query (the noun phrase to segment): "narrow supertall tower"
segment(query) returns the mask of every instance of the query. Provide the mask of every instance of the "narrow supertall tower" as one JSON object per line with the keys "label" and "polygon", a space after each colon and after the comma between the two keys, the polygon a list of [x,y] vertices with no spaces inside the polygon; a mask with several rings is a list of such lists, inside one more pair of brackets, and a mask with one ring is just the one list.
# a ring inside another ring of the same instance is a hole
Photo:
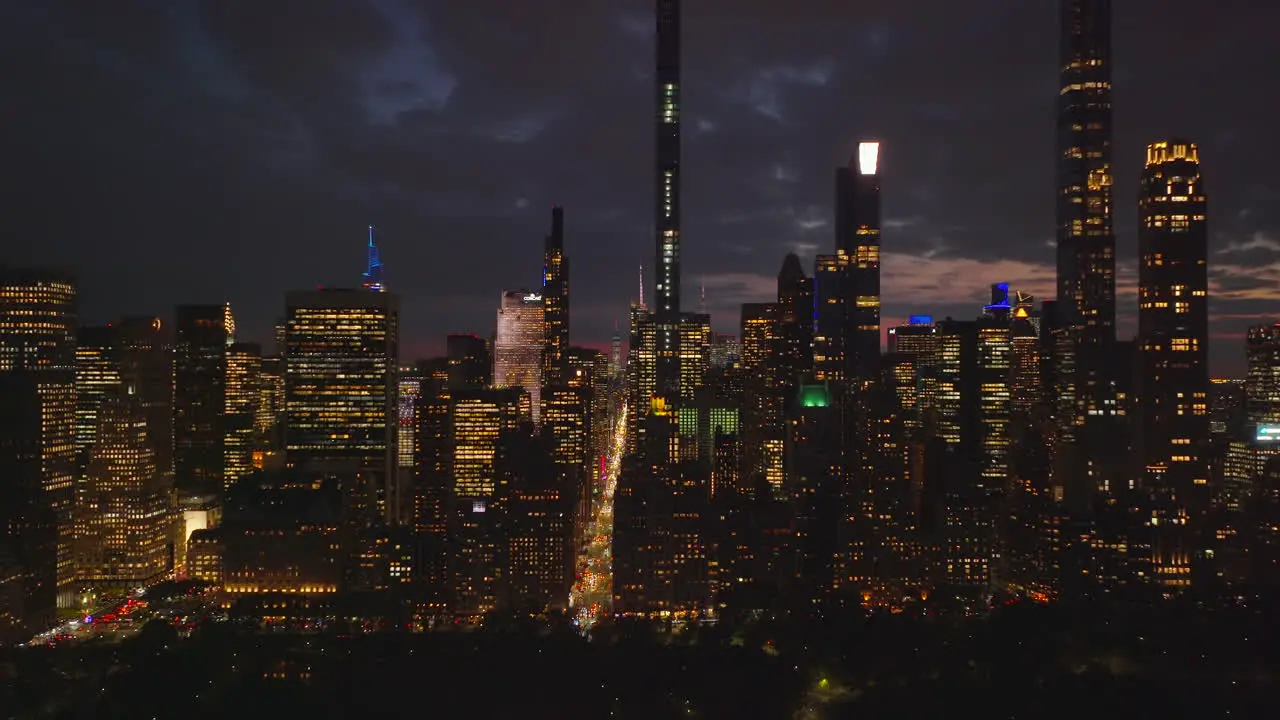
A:
{"label": "narrow supertall tower", "polygon": [[1116,303],[1115,278],[1115,239],[1112,220],[1111,0],[1061,0],[1060,87],[1057,126],[1057,305],[1064,334],[1056,364],[1062,379],[1059,424],[1071,435],[1074,427],[1115,414],[1114,398],[1110,400],[1112,379],[1106,365],[1114,358]]}
{"label": "narrow supertall tower", "polygon": [[378,292],[384,292],[382,276],[383,267],[379,251],[374,239],[374,228],[371,224],[368,228],[369,232],[367,250],[367,267],[363,277],[363,287],[367,290]]}
{"label": "narrow supertall tower", "polygon": [[550,233],[545,238],[542,294],[543,298],[544,347],[543,364],[543,383],[549,386],[567,383],[567,368],[569,340],[569,262],[564,252],[564,218],[563,207],[552,207],[552,220]]}
{"label": "narrow supertall tower", "polygon": [[657,325],[656,394],[675,398],[679,393],[680,369],[680,351],[679,332],[681,317],[680,294],[680,152],[681,148],[680,87],[680,15],[679,0],[656,0],[655,145],[655,190],[656,272],[653,310]]}
{"label": "narrow supertall tower", "polygon": [[844,273],[844,326],[841,330],[843,341],[846,379],[866,379],[877,371],[880,354],[880,246],[881,216],[879,163],[880,143],[875,141],[859,142],[857,157],[846,166],[838,169],[836,176],[836,254]]}

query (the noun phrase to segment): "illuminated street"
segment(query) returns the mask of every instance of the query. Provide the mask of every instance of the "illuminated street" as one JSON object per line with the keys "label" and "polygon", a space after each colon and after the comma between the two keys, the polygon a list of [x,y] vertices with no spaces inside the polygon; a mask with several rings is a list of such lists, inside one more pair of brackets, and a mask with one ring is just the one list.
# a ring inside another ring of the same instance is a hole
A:
{"label": "illuminated street", "polygon": [[618,417],[610,451],[602,491],[593,508],[593,516],[586,535],[588,539],[585,550],[579,557],[575,583],[571,592],[570,603],[575,612],[576,623],[584,630],[611,611],[612,591],[612,563],[611,552],[613,521],[613,501],[625,443],[627,407],[624,403]]}

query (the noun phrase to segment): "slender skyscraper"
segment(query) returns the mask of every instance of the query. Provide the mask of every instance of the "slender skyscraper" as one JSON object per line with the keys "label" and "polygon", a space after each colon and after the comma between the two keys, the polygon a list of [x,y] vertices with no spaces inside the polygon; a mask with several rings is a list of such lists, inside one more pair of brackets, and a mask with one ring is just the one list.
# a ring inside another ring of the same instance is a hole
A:
{"label": "slender skyscraper", "polygon": [[879,142],[860,142],[856,159],[846,167],[838,168],[836,180],[837,194],[835,211],[837,256],[845,256],[844,307],[845,325],[843,329],[846,370],[844,375],[849,379],[869,377],[877,369],[880,350],[880,217]]}
{"label": "slender skyscraper", "polygon": [[657,394],[673,398],[677,396],[680,377],[679,335],[680,315],[680,148],[680,15],[679,0],[656,0],[655,194],[656,274],[653,312],[657,323]]}
{"label": "slender skyscraper", "polygon": [[545,240],[543,278],[543,310],[544,326],[543,383],[549,386],[567,383],[567,351],[569,344],[569,262],[564,253],[564,221],[563,208],[555,206],[552,210],[552,230]]}
{"label": "slender skyscraper", "polygon": [[369,234],[367,250],[367,267],[363,277],[363,287],[368,290],[379,292],[384,291],[382,276],[383,267],[379,250],[374,241],[374,228],[371,224],[369,228]]}
{"label": "slender skyscraper", "polygon": [[1066,429],[1083,424],[1085,420],[1114,414],[1114,405],[1108,403],[1110,377],[1106,370],[1110,347],[1115,341],[1116,296],[1115,291],[1115,241],[1112,220],[1111,0],[1061,0],[1060,91],[1058,112],[1057,283],[1059,320],[1070,339],[1062,344],[1072,356],[1059,358],[1059,365],[1073,369],[1065,373],[1058,393],[1075,399],[1063,404],[1062,424]]}
{"label": "slender skyscraper", "polygon": [[1195,530],[1209,498],[1209,466],[1207,256],[1206,200],[1196,145],[1185,140],[1170,140],[1149,145],[1141,181],[1139,243],[1139,338],[1142,362],[1141,383],[1141,447],[1146,483],[1157,503],[1153,509],[1161,525],[1177,526],[1179,533],[1158,533],[1155,556],[1157,580],[1165,585],[1180,586],[1189,581],[1186,570],[1193,542],[1183,528]]}

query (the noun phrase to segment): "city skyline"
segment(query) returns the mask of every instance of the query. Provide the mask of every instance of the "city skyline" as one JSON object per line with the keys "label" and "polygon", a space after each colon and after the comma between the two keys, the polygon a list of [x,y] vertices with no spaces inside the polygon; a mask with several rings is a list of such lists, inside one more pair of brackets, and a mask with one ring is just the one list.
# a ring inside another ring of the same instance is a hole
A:
{"label": "city skyline", "polygon": [[[633,295],[635,265],[652,263],[651,197],[652,7],[640,0],[615,11],[583,6],[580,15],[526,18],[529,37],[547,37],[546,48],[478,21],[487,15],[431,3],[307,4],[316,24],[273,24],[253,33],[234,3],[204,13],[194,6],[76,18],[54,9],[23,9],[0,35],[6,51],[58,54],[44,74],[17,74],[16,130],[0,141],[23,183],[7,194],[14,235],[40,241],[6,244],[4,263],[66,267],[78,275],[83,325],[141,312],[170,316],[176,304],[230,301],[247,338],[267,341],[290,289],[358,285],[369,224],[377,225],[389,289],[404,296],[404,360],[441,353],[446,332],[491,333],[494,293],[536,283],[547,207],[563,203],[571,219],[564,242],[575,263],[573,343],[604,348]],[[710,3],[684,10],[684,295],[703,284],[717,330],[737,331],[739,303],[769,300],[783,254],[797,249],[805,266],[834,239],[829,175],[865,136],[882,141],[884,329],[914,313],[971,318],[994,281],[1046,298],[1053,297],[1052,203],[1057,3],[984,3],[981,24],[954,8],[923,3],[879,3],[838,11],[812,1],[789,10],[787,39],[768,36],[781,17],[753,3]],[[1146,144],[1175,134],[1198,142],[1213,195],[1209,227],[1211,370],[1241,376],[1244,327],[1269,320],[1280,249],[1273,199],[1280,191],[1259,153],[1272,94],[1230,82],[1218,50],[1228,41],[1242,69],[1275,8],[1199,13],[1191,2],[1129,4],[1115,9],[1114,191],[1121,340],[1135,335],[1137,178]],[[71,122],[82,131],[65,157],[46,140]],[[1200,46],[1176,55],[1154,51],[1172,36]],[[93,104],[102,122],[82,129],[77,104]],[[933,69],[957,53],[973,61],[944,75]],[[114,150],[117,135],[145,150],[127,156]],[[468,43],[491,54],[479,59],[461,56]],[[308,62],[281,63],[283,45]],[[510,62],[496,53],[526,43]]]}

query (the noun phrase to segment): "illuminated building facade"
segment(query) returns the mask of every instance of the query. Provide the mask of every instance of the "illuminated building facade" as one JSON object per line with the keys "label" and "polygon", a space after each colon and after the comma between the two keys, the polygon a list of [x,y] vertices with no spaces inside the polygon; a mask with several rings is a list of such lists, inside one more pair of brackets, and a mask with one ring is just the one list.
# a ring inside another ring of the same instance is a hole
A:
{"label": "illuminated building facade", "polygon": [[154,450],[149,438],[146,414],[140,398],[123,388],[100,404],[97,437],[92,450],[78,512],[82,519],[77,540],[81,579],[86,584],[97,589],[145,587],[161,579],[169,568],[169,544],[172,533],[172,513],[168,483],[156,467]]}
{"label": "illuminated building facade", "polygon": [[860,142],[856,162],[837,170],[835,214],[836,254],[846,258],[844,286],[844,329],[845,378],[870,378],[877,370],[880,351],[880,149],[879,142]]}
{"label": "illuminated building facade", "polygon": [[1159,582],[1180,587],[1189,581],[1194,529],[1202,523],[1209,501],[1209,463],[1207,262],[1208,244],[1205,195],[1196,144],[1183,140],[1169,140],[1148,145],[1146,165],[1141,178],[1139,252],[1139,339],[1141,350],[1142,407],[1140,441],[1143,462],[1152,483],[1147,489],[1156,496],[1153,518],[1157,540],[1155,571]]}
{"label": "illuminated building facade", "polygon": [[569,310],[570,294],[569,261],[564,252],[564,217],[563,208],[555,206],[552,210],[552,224],[550,233],[545,238],[542,294],[543,300],[544,343],[543,358],[543,380],[546,385],[559,385],[567,382],[570,317]]}
{"label": "illuminated building facade", "polygon": [[503,592],[506,545],[503,530],[504,501],[509,487],[509,466],[504,458],[522,421],[522,408],[527,402],[521,387],[483,390],[459,390],[451,392],[451,462],[453,482],[450,513],[447,520],[453,566],[452,604],[455,611],[466,616],[482,615],[495,608]]}
{"label": "illuminated building facade", "polygon": [[346,482],[349,520],[360,523],[393,522],[400,517],[397,507],[402,495],[395,486],[397,427],[396,384],[399,331],[399,303],[397,295],[353,290],[329,289],[289,293],[287,301],[285,404],[285,449],[288,466],[316,471],[344,472],[356,479]]}
{"label": "illuminated building facade", "polygon": [[[522,437],[507,444],[504,450],[510,470],[510,485],[506,494],[504,513],[508,576],[505,583],[505,590],[511,606],[535,612],[566,608],[573,580],[576,541],[574,508],[578,503],[578,489],[575,484],[575,473],[564,473],[563,457],[555,457],[554,452],[570,450],[561,431],[551,440],[556,446],[551,456],[538,440]],[[585,391],[560,386],[547,410],[567,409],[572,400],[567,394],[577,393],[580,399]],[[544,422],[544,431],[552,420],[549,415]]]}
{"label": "illuminated building facade", "polygon": [[634,409],[627,415],[627,454],[638,451],[645,429],[644,417],[657,390],[657,324],[652,313],[641,303],[632,305],[630,311],[630,336],[626,377],[629,406]]}
{"label": "illuminated building facade", "polygon": [[219,491],[224,487],[225,437],[223,417],[226,406],[226,350],[234,340],[234,323],[229,305],[184,305],[177,308],[175,327],[173,424],[174,442],[175,486],[180,493],[205,494]]}
{"label": "illuminated building facade", "polygon": [[398,441],[397,446],[397,467],[402,470],[414,468],[417,427],[415,420],[415,409],[421,396],[423,379],[419,368],[411,366],[399,367],[397,402]]}
{"label": "illuminated building facade", "polygon": [[741,305],[741,326],[742,347],[740,363],[743,375],[742,410],[742,424],[743,482],[752,489],[763,482],[777,493],[782,493],[783,475],[783,447],[785,443],[784,392],[778,373],[776,350],[780,333],[779,306],[775,303],[750,303]]}
{"label": "illuminated building facade", "polygon": [[121,382],[134,393],[141,405],[147,420],[147,433],[154,452],[157,470],[171,486],[174,477],[173,454],[174,439],[173,435],[174,357],[173,339],[168,324],[154,316],[126,316],[115,324]]}
{"label": "illuminated building facade", "polygon": [[1059,390],[1059,395],[1070,398],[1074,407],[1062,409],[1059,425],[1068,437],[1078,426],[1114,414],[1114,399],[1111,395],[1111,345],[1115,339],[1116,298],[1115,293],[1115,240],[1112,218],[1111,0],[1061,0],[1060,53],[1061,83],[1058,107],[1057,212],[1057,295],[1059,323],[1069,337],[1061,346],[1060,354],[1071,353],[1060,361],[1070,366],[1070,372],[1059,371],[1059,381],[1070,386]]}
{"label": "illuminated building facade", "polygon": [[225,409],[223,415],[223,479],[224,489],[254,469],[253,455],[257,430],[260,399],[263,394],[262,383],[262,360],[260,346],[253,343],[235,343],[227,347],[225,358]]}
{"label": "illuminated building facade", "polygon": [[1245,404],[1247,422],[1253,425],[1280,426],[1280,322],[1269,325],[1251,326],[1246,332],[1245,348],[1247,371],[1245,386],[1246,399]]}
{"label": "illuminated building facade", "polygon": [[75,370],[76,364],[76,287],[71,279],[59,273],[42,270],[0,268],[0,373],[18,372],[29,375],[38,395],[40,483],[38,512],[50,511],[56,531],[56,573],[59,603],[64,605],[76,599],[76,570],[74,561],[75,485],[77,466]]}
{"label": "illuminated building facade", "polygon": [[497,316],[497,331],[494,342],[494,363],[493,370],[494,386],[498,388],[521,388],[527,393],[531,407],[531,417],[536,426],[540,421],[541,390],[543,383],[544,326],[543,295],[523,290],[503,292]]}
{"label": "illuminated building facade", "polygon": [[101,404],[106,398],[118,393],[121,381],[116,350],[117,340],[115,329],[110,326],[91,326],[79,328],[77,335],[75,382],[76,388],[76,440],[82,463],[87,463],[88,453],[94,444],[98,427],[98,411]]}
{"label": "illuminated building facade", "polygon": [[681,86],[680,0],[656,0],[655,135],[655,159],[654,192],[656,241],[654,315],[656,326],[656,393],[674,400],[679,394],[681,345],[678,337],[681,323],[681,125],[682,121]]}

